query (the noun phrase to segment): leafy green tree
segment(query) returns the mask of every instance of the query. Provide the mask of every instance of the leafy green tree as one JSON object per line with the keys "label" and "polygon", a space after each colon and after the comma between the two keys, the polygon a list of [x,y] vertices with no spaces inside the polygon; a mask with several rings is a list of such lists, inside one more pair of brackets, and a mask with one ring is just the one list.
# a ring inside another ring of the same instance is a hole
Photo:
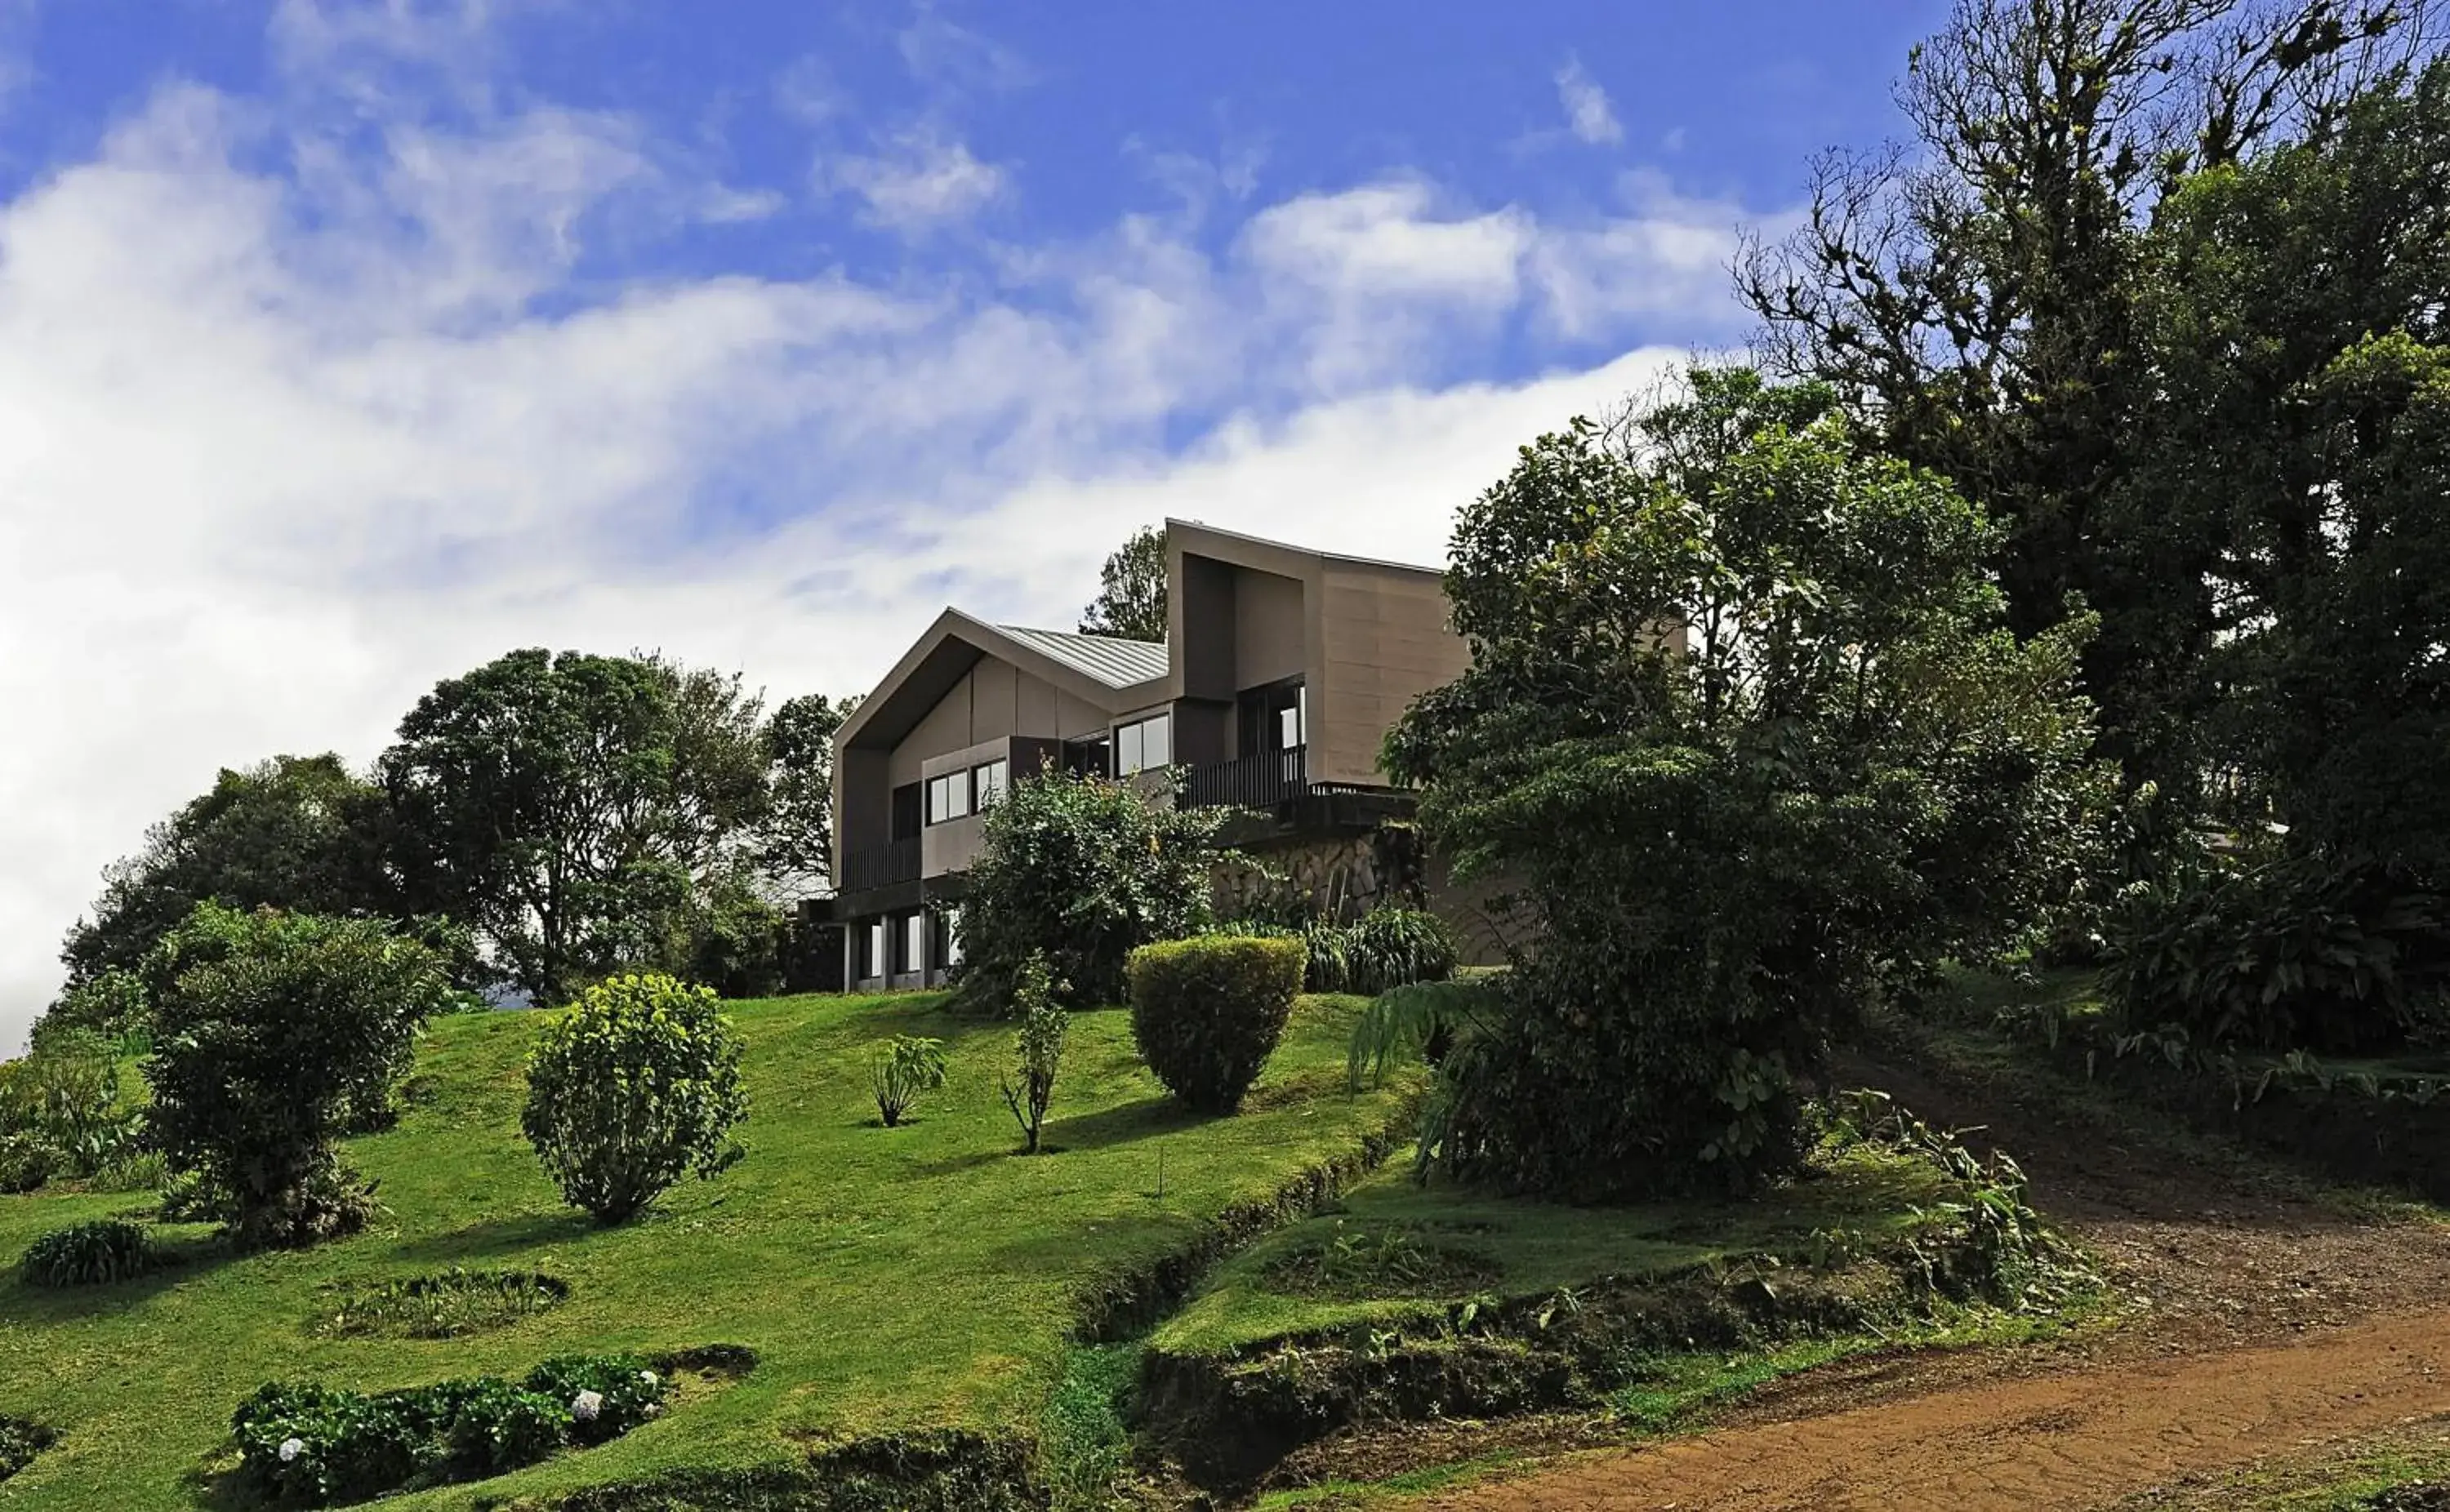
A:
{"label": "leafy green tree", "polygon": [[244,1247],[299,1246],[361,1227],[370,1206],[365,1184],[355,1178],[336,1149],[352,1109],[385,1100],[422,1022],[451,1002],[451,984],[437,954],[378,921],[259,911],[242,915],[207,902],[159,948],[180,963],[153,997],[154,1052],[142,1067],[152,1093],[148,1129],[174,1170],[191,1173],[228,1198],[230,1231]]}
{"label": "leafy green tree", "polygon": [[684,670],[659,658],[598,656],[528,649],[439,684],[410,711],[379,766],[399,821],[400,866],[412,897],[476,927],[507,978],[540,1003],[565,999],[576,982],[631,964],[684,965],[671,959],[671,941],[690,940],[704,889],[743,866],[748,836],[764,812],[765,774],[755,699],[743,694],[737,679]]}
{"label": "leafy green tree", "polygon": [[749,1113],[740,1073],[742,1043],[709,989],[660,976],[624,976],[590,988],[574,1008],[548,1026],[529,1057],[522,1129],[567,1200],[609,1226],[634,1216],[690,1171],[710,1180],[738,1156],[728,1134]]}
{"label": "leafy green tree", "polygon": [[148,831],[143,849],[109,867],[92,913],[70,929],[62,953],[71,992],[113,970],[130,971],[203,901],[241,910],[265,906],[325,914],[393,911],[397,901],[386,871],[388,820],[380,788],[354,775],[337,754],[278,757],[243,770],[223,769],[210,791],[186,804]]}
{"label": "leafy green tree", "polygon": [[2440,771],[2450,715],[2450,64],[2436,64],[2412,79],[2359,99],[2328,130],[2191,179],[2168,200],[2155,240],[2143,344],[2165,397],[2137,433],[2133,476],[2138,499],[2222,543],[2206,579],[2220,610],[2214,668],[2221,700],[2207,727],[2241,824],[2283,824],[2291,851],[2330,856],[2341,868],[2382,863],[2435,887],[2450,885],[2450,786]]}
{"label": "leafy green tree", "polygon": [[2139,360],[2138,305],[2149,290],[2147,236],[2166,196],[2192,171],[2221,168],[2292,134],[2326,132],[2361,87],[2433,45],[2427,0],[1957,0],[1943,29],[1915,48],[1898,94],[1915,138],[1905,148],[1827,155],[1816,164],[1807,220],[1783,244],[1757,248],[1740,266],[1740,292],[1763,321],[1762,346],[1779,371],[1830,380],[1897,455],[1948,476],[2007,529],[1999,568],[2012,629],[2028,636],[2060,621],[2076,593],[2101,617],[2083,672],[2103,715],[2105,748],[2139,778],[2190,790],[2197,773],[2202,660],[2214,645],[2214,591],[2206,580],[2218,536],[2126,486],[2132,424],[2166,400],[2148,363]]}
{"label": "leafy green tree", "polygon": [[784,700],[767,722],[763,734],[768,762],[768,804],[756,838],[756,861],[777,896],[792,901],[816,895],[832,884],[835,862],[832,805],[833,739],[861,700],[857,694],[834,701],[819,693]]}
{"label": "leafy green tree", "polygon": [[1125,999],[1125,963],[1134,947],[1202,932],[1212,921],[1210,873],[1226,853],[1216,843],[1224,810],[1179,810],[1153,802],[1129,784],[1048,770],[1016,783],[1004,800],[984,811],[980,852],[970,869],[962,913],[963,958],[961,979],[963,997],[1000,1010],[1007,1008],[1020,970],[1041,953],[1076,1005],[1114,1004]]}
{"label": "leafy green tree", "polygon": [[1530,940],[1511,967],[1492,1028],[1447,1050],[1433,1138],[1446,1164],[1516,1188],[1590,1197],[1749,1185],[1790,1169],[1800,1153],[1799,1085],[1820,1066],[1827,1042],[1876,991],[1913,989],[1946,957],[1978,957],[2015,941],[2064,888],[2105,776],[2088,763],[2089,711],[2070,689],[2082,625],[2019,640],[1986,568],[2000,533],[1940,478],[1866,449],[1825,388],[1771,388],[1747,370],[1691,372],[1690,396],[1634,416],[1621,449],[1585,422],[1526,447],[1514,470],[1460,516],[1447,583],[1455,621],[1474,653],[1465,677],[1420,699],[1389,739],[1389,768],[1425,785],[1422,820],[1463,874],[1504,877],[1524,901]]}
{"label": "leafy green tree", "polygon": [[1137,531],[1101,565],[1099,592],[1084,612],[1079,626],[1080,632],[1156,642],[1168,640],[1168,613],[1166,566],[1166,533],[1161,527],[1148,526]]}

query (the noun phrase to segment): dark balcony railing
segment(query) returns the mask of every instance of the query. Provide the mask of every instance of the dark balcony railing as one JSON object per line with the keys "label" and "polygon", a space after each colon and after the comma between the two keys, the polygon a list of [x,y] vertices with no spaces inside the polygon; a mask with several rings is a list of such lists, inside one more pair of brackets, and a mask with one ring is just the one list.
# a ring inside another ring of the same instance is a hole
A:
{"label": "dark balcony railing", "polygon": [[1182,788],[1185,806],[1234,806],[1268,808],[1307,796],[1312,789],[1306,778],[1306,746],[1262,752],[1227,762],[1191,766]]}
{"label": "dark balcony railing", "polygon": [[845,853],[839,889],[847,893],[918,880],[922,870],[922,841],[914,836],[880,846]]}

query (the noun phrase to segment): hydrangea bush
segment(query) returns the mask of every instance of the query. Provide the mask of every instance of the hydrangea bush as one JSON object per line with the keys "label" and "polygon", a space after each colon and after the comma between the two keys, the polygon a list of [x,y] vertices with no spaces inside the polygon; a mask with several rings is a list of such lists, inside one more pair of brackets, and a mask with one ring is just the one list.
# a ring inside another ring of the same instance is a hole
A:
{"label": "hydrangea bush", "polygon": [[631,1355],[559,1357],[543,1362],[515,1383],[493,1375],[454,1380],[371,1395],[310,1383],[272,1383],[259,1388],[232,1418],[243,1486],[268,1503],[289,1506],[325,1506],[416,1487],[496,1475],[544,1459],[567,1445],[593,1445],[622,1435],[663,1411],[668,1383],[650,1364]]}

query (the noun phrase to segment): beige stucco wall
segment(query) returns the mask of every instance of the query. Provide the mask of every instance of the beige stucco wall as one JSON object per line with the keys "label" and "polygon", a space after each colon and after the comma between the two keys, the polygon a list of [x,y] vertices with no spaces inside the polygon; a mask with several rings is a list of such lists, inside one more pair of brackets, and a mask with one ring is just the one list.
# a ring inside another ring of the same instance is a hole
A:
{"label": "beige stucco wall", "polygon": [[985,656],[966,674],[892,750],[887,786],[899,786],[920,780],[926,760],[986,742],[1017,736],[1072,739],[1105,729],[1107,716],[1094,706],[1001,659]]}
{"label": "beige stucco wall", "polygon": [[1384,781],[1377,761],[1383,736],[1418,694],[1453,680],[1466,669],[1468,658],[1465,642],[1447,627],[1448,605],[1439,577],[1430,574],[1332,560],[1326,563],[1319,628],[1318,687],[1312,693],[1310,776],[1314,781],[1367,783]]}
{"label": "beige stucco wall", "polygon": [[1295,578],[1247,569],[1235,572],[1234,598],[1234,687],[1237,691],[1306,673],[1306,628],[1302,583]]}

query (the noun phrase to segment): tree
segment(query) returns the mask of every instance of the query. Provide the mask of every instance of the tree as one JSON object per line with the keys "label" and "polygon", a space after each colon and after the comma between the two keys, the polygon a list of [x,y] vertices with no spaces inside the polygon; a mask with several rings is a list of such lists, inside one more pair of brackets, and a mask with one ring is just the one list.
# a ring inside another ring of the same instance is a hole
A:
{"label": "tree", "polygon": [[1211,922],[1210,873],[1225,854],[1215,840],[1225,810],[1179,810],[1155,803],[1128,784],[1047,770],[1017,783],[1002,801],[984,811],[980,851],[970,869],[962,915],[963,996],[1001,1011],[1009,1008],[1021,969],[1041,953],[1075,1005],[1115,1004],[1125,999],[1125,960],[1138,945],[1200,933]]}
{"label": "tree", "polygon": [[737,678],[686,670],[658,657],[607,657],[527,649],[439,684],[405,717],[379,769],[399,821],[400,866],[412,896],[477,928],[505,977],[541,1003],[564,999],[581,980],[636,963],[679,966],[692,947],[709,890],[745,866],[747,837],[765,811],[765,767],[756,698],[743,694]]}
{"label": "tree", "polygon": [[789,698],[776,708],[763,729],[768,800],[756,839],[757,863],[775,892],[788,901],[818,894],[832,884],[835,863],[832,805],[833,739],[861,700],[856,694],[832,702],[821,693]]}
{"label": "tree", "polygon": [[1632,416],[1620,450],[1586,421],[1541,439],[1458,520],[1446,587],[1473,661],[1463,678],[1420,699],[1389,738],[1389,769],[1424,786],[1422,821],[1463,876],[1502,876],[1521,896],[1532,933],[1507,973],[1496,1026],[1446,1053],[1431,1140],[1449,1167],[1518,1188],[1588,1198],[1747,1186],[1787,1171],[1801,1156],[1800,1084],[1819,1068],[1827,1042],[1875,993],[1916,987],[1943,958],[1981,959],[2019,940],[2062,889],[2105,778],[2084,756],[2093,732],[2071,684],[2082,624],[2019,640],[1986,569],[2000,532],[1940,477],[1868,450],[1824,387],[1769,387],[1749,370],[1691,372],[1689,395]]}
{"label": "tree", "polygon": [[1019,1021],[1015,1038],[1015,1071],[1001,1083],[1001,1096],[1023,1134],[1025,1153],[1040,1153],[1043,1126],[1060,1067],[1070,1018],[1060,1000],[1066,985],[1052,976],[1044,955],[1032,953],[1015,970],[1010,995],[1013,1015]]}
{"label": "tree", "polygon": [[451,999],[448,978],[436,953],[375,920],[346,920],[264,910],[242,914],[206,902],[159,948],[183,963],[153,998],[155,1051],[142,1068],[153,1094],[147,1127],[171,1167],[227,1195],[231,1234],[245,1248],[306,1244],[356,1230],[368,1214],[368,1188],[352,1173],[336,1149],[352,1109],[387,1098],[420,1025]]}
{"label": "tree", "polygon": [[609,1226],[633,1217],[691,1170],[709,1180],[738,1156],[729,1132],[747,1116],[748,1105],[740,1076],[741,1041],[709,990],[659,976],[625,976],[588,989],[575,1007],[548,1026],[529,1057],[522,1129],[567,1200]]}
{"label": "tree", "polygon": [[352,773],[338,755],[277,756],[249,768],[221,770],[212,788],[149,829],[143,849],[108,868],[92,914],[69,930],[62,953],[71,992],[113,971],[132,971],[163,938],[185,921],[199,903],[210,901],[234,910],[271,907],[331,915],[392,911],[398,901],[385,869],[388,822],[380,788]]}
{"label": "tree", "polygon": [[1086,633],[1158,642],[1168,640],[1167,566],[1166,533],[1161,527],[1148,526],[1135,532],[1100,567],[1100,591],[1086,610],[1078,629]]}
{"label": "tree", "polygon": [[2191,788],[2203,692],[2197,674],[2215,636],[2207,570],[2218,544],[2202,527],[2124,489],[2130,426],[2163,400],[2137,345],[2146,234],[2166,195],[2191,171],[2223,166],[2294,132],[2324,133],[2362,86],[2431,46],[2428,0],[1959,0],[1943,30],[1915,49],[1898,97],[1916,138],[1910,148],[1828,155],[1815,165],[1807,222],[1781,245],[1754,248],[1740,266],[1740,293],[1763,320],[1762,345],[1779,372],[1830,380],[1898,456],[1946,475],[2007,527],[2000,570],[2012,629],[2029,636],[2059,621],[2076,593],[2101,617],[2085,663],[2086,687],[2102,707],[2106,748],[2140,779]]}
{"label": "tree", "polygon": [[2437,768],[2450,727],[2450,63],[2437,63],[2411,80],[2356,100],[2327,130],[2190,180],[2169,198],[2154,239],[2142,340],[2165,397],[2137,434],[2134,491],[2156,511],[2199,524],[2222,548],[2207,572],[2219,611],[2211,746],[2236,797],[2236,823],[2285,824],[2287,848],[2348,869],[2378,863],[2436,887],[2450,884],[2450,791]]}

